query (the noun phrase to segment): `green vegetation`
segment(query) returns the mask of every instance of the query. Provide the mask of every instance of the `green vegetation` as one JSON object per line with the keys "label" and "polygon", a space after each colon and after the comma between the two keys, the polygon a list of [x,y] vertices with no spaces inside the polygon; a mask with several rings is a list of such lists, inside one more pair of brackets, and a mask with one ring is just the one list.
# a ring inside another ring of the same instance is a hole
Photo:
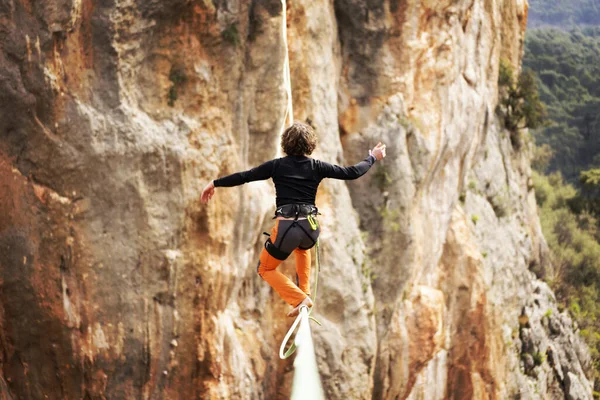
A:
{"label": "green vegetation", "polygon": [[597,388],[600,382],[600,232],[597,217],[586,211],[575,212],[573,205],[579,207],[586,202],[574,187],[566,183],[558,172],[545,176],[533,171],[533,177],[537,200],[540,211],[541,222],[544,235],[552,252],[554,274],[547,277],[558,298],[568,309],[579,325],[588,334],[584,336],[590,348],[596,373],[595,382]]}
{"label": "green vegetation", "polygon": [[473,215],[472,214],[471,219],[473,223],[474,224],[476,225],[479,219],[479,216],[477,215]]}
{"label": "green vegetation", "polygon": [[515,74],[512,66],[507,60],[503,59],[500,61],[498,83],[500,95],[499,105],[497,110],[504,124],[504,126],[510,133],[511,142],[515,150],[520,150],[523,143],[521,129],[528,128],[534,129],[542,125],[545,115],[545,108],[540,100],[537,87],[538,85],[534,72],[528,69],[524,69],[522,73],[515,80]]}
{"label": "green vegetation", "polygon": [[378,163],[373,176],[373,180],[375,184],[382,192],[388,189],[391,183],[392,183],[392,179],[389,173],[383,164]]}
{"label": "green vegetation", "polygon": [[487,197],[487,200],[490,204],[497,218],[502,218],[508,215],[508,203],[507,199],[508,195],[506,193],[502,193],[492,197],[491,196]]}
{"label": "green vegetation", "polygon": [[597,216],[600,215],[600,170],[598,168],[580,172],[581,196],[581,200],[577,205],[579,213],[586,210]]}
{"label": "green vegetation", "polygon": [[381,206],[378,210],[379,214],[383,220],[384,227],[392,232],[399,232],[401,227],[400,222],[401,212],[397,209],[390,209],[385,206]]}
{"label": "green vegetation", "polygon": [[222,39],[231,45],[235,47],[241,43],[240,36],[236,24],[231,24],[221,33]]}
{"label": "green vegetation", "polygon": [[537,71],[540,97],[547,107],[550,124],[546,127],[533,133],[538,146],[549,145],[541,150],[547,152],[545,160],[541,158],[542,163],[547,162],[546,166],[536,166],[540,171],[561,171],[562,175],[571,183],[577,183],[581,171],[600,166],[600,67],[600,27],[565,32],[555,29],[541,29],[528,32],[526,40],[526,48],[523,63],[524,67]]}
{"label": "green vegetation", "polygon": [[539,352],[535,352],[533,355],[533,358],[535,366],[539,366],[543,364],[546,359],[546,355]]}
{"label": "green vegetation", "polygon": [[[556,293],[560,310],[567,309],[581,328],[580,333],[590,347],[595,373],[594,380],[595,390],[600,392],[600,26],[568,31],[549,28],[528,31],[523,66],[536,72],[541,101],[546,105],[549,123],[532,133],[535,142],[532,164],[535,171],[532,176],[543,231],[551,251],[554,271],[546,278]],[[600,21],[600,6],[597,1],[565,1],[531,0],[531,18],[541,15],[544,23],[557,23],[563,27],[584,21]]]}
{"label": "green vegetation", "polygon": [[169,90],[167,98],[169,106],[173,107],[175,102],[178,97],[178,92],[181,86],[188,80],[182,68],[172,67],[169,75],[169,79],[173,84]]}
{"label": "green vegetation", "polygon": [[363,282],[362,283],[362,289],[363,293],[366,293],[376,277],[374,272],[372,269],[371,263],[367,260],[366,256],[365,259],[361,265],[361,273],[364,278]]}

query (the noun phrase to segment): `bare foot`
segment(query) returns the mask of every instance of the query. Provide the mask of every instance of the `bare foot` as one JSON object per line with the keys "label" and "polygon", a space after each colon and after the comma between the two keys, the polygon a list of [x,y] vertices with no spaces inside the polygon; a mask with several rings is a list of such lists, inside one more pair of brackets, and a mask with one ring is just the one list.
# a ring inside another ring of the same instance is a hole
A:
{"label": "bare foot", "polygon": [[313,305],[313,303],[311,299],[307,296],[299,305],[290,311],[287,315],[289,317],[295,317],[299,314],[301,306],[306,306],[310,309]]}

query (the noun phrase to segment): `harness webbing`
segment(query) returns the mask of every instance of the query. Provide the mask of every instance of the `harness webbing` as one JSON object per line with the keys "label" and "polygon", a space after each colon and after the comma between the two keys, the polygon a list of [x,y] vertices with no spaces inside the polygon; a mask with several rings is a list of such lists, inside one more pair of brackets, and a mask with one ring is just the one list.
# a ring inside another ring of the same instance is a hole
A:
{"label": "harness webbing", "polygon": [[[313,245],[316,245],[316,242],[312,237],[306,230],[305,228],[295,222],[294,223],[293,225],[297,225],[309,238],[313,243]],[[312,223],[313,222],[308,222],[311,224],[311,228],[313,226]],[[315,229],[314,227],[313,230]]]}

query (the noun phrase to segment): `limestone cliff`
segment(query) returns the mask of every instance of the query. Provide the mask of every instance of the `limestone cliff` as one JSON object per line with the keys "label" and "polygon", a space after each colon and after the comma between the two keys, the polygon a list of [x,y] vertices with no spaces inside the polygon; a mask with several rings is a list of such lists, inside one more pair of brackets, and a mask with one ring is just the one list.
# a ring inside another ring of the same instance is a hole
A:
{"label": "limestone cliff", "polygon": [[271,226],[274,190],[268,181],[218,191],[209,206],[199,204],[199,191],[209,179],[252,166],[279,155],[278,140],[287,101],[283,78],[284,24],[287,29],[295,119],[310,121],[320,134],[317,158],[343,164],[358,162],[379,139],[388,143],[388,158],[356,182],[327,181],[316,199],[321,210],[323,265],[317,315],[324,325],[314,329],[320,373],[328,399],[484,399],[591,398],[591,386],[585,375],[590,360],[569,318],[557,310],[553,294],[538,278],[550,267],[531,186],[528,148],[516,150],[496,117],[498,65],[502,57],[519,66],[528,11],[525,0],[390,1],[378,0],[288,0],[286,16],[280,0],[48,0],[3,0],[0,5],[0,393],[3,399],[99,399],[286,398],[290,392],[292,364],[278,359],[276,351],[289,322],[283,318],[287,307],[255,273],[262,232]]}

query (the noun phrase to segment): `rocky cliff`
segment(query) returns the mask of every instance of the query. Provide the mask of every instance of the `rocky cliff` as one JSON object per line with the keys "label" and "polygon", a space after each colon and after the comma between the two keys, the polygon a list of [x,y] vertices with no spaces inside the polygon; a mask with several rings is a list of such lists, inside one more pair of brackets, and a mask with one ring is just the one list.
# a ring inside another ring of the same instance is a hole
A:
{"label": "rocky cliff", "polygon": [[276,350],[290,322],[283,317],[288,308],[255,273],[262,231],[270,229],[274,190],[268,181],[218,191],[209,206],[198,203],[200,190],[209,179],[246,168],[280,155],[278,140],[287,102],[284,72],[286,45],[289,52],[295,118],[315,125],[320,141],[315,157],[345,165],[365,158],[368,147],[381,140],[388,144],[388,157],[358,182],[323,182],[317,201],[322,213],[322,270],[317,315],[324,325],[313,329],[321,378],[328,399],[590,399],[589,358],[568,316],[558,312],[553,293],[539,278],[551,267],[539,225],[531,182],[527,145],[516,150],[496,117],[498,65],[502,57],[519,66],[528,11],[526,0],[389,1],[379,0],[291,0],[284,11],[280,0],[55,0],[49,1],[5,0],[0,3],[0,391],[2,399],[252,399],[288,398],[293,370],[290,360],[279,361]]}

